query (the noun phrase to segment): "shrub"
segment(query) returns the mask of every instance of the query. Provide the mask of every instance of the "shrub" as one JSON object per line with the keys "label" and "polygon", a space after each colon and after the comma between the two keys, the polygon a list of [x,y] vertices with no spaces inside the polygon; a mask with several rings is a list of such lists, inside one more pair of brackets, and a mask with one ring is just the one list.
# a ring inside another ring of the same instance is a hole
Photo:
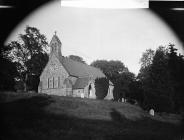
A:
{"label": "shrub", "polygon": [[95,92],[97,99],[104,99],[108,92],[109,82],[110,81],[106,78],[98,78],[96,79],[95,80],[95,86],[96,92]]}
{"label": "shrub", "polygon": [[16,91],[24,91],[24,83],[21,81],[17,81],[14,87]]}
{"label": "shrub", "polygon": [[173,110],[173,104],[170,98],[164,95],[159,95],[155,93],[149,93],[148,95],[147,93],[144,104],[145,109],[149,109],[152,108],[157,111],[160,112],[172,112]]}

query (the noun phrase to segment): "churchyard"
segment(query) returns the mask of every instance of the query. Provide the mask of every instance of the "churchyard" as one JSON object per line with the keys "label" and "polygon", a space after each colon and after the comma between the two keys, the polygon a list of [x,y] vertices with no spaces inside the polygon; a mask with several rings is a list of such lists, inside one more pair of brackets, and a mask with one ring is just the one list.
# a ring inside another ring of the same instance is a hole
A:
{"label": "churchyard", "polygon": [[165,139],[170,140],[181,140],[182,138],[181,116],[175,114],[159,113],[155,112],[154,116],[152,116],[147,112],[143,110],[137,105],[133,105],[126,103],[91,99],[87,99],[57,96],[50,96],[45,94],[29,93],[21,93],[8,92],[0,94],[1,123],[2,129],[0,139],[5,140],[42,140],[67,140],[71,139],[92,140],[115,140],[119,139],[134,140],[161,140]]}

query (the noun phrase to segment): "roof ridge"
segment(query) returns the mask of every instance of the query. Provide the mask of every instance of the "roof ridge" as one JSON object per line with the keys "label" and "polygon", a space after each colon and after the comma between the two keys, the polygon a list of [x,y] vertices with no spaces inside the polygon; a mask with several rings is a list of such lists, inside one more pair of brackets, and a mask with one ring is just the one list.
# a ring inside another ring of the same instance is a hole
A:
{"label": "roof ridge", "polygon": [[[65,58],[70,60],[76,63],[79,63],[83,65],[87,65],[89,67],[94,68],[101,71],[101,69],[93,66],[89,65],[88,64],[77,61],[74,60],[67,57],[65,57]],[[64,56],[63,55],[63,57],[64,57]]]}
{"label": "roof ridge", "polygon": [[71,59],[65,56],[60,56],[59,59],[60,62],[71,76],[74,75],[72,76],[83,77],[99,77],[103,76],[102,77],[106,75],[98,68],[91,66],[87,64],[82,63]]}

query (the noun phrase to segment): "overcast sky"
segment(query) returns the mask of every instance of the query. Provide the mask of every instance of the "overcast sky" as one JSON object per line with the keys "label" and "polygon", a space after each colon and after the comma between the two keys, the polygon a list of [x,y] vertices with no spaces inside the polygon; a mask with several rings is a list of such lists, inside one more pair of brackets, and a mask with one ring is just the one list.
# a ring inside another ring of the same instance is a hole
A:
{"label": "overcast sky", "polygon": [[32,13],[18,25],[9,37],[6,42],[8,42],[12,40],[16,40],[16,38],[19,33],[23,33],[26,25],[37,27],[41,33],[45,34],[49,43],[55,31],[57,31],[57,34],[60,39],[62,43],[62,54],[65,56],[73,54],[74,55],[78,55],[84,58],[85,61],[89,64],[93,61],[98,59],[115,60],[120,60],[128,67],[130,71],[136,74],[138,73],[140,66],[139,61],[142,54],[145,50],[150,48],[154,49],[161,45],[166,45],[170,42],[175,44],[181,53],[181,44],[171,29],[158,17],[154,14],[148,9],[126,9],[90,8],[83,8],[69,7],[61,6],[60,1],[54,1],[47,4],[36,10]]}

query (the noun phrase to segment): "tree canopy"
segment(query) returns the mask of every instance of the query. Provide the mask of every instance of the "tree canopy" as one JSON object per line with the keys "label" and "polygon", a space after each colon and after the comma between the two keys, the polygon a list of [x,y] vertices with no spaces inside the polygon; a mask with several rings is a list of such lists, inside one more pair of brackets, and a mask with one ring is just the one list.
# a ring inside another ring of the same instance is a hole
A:
{"label": "tree canopy", "polygon": [[128,68],[123,64],[124,63],[120,61],[116,61],[112,60],[110,61],[104,60],[97,60],[93,62],[92,63],[91,65],[93,66],[101,69],[107,77],[114,85],[114,93],[113,91],[114,100],[121,100],[123,98],[128,97],[130,93],[129,92],[129,84],[135,79],[135,75],[133,73],[129,72]]}
{"label": "tree canopy", "polygon": [[19,76],[18,75],[18,72],[16,67],[17,65],[17,63],[16,62],[12,62],[11,60],[12,59],[8,57],[8,53],[10,50],[10,48],[6,46],[2,46],[0,49],[1,49],[0,58],[0,65],[1,63],[0,74],[1,79],[0,82],[0,90],[14,90],[15,81],[15,77]]}
{"label": "tree canopy", "polygon": [[[8,57],[11,58],[12,62],[16,62],[17,64],[17,66],[16,67],[19,74],[19,75],[17,78],[17,80],[22,81],[22,82],[24,85],[24,90],[26,91],[29,89],[27,88],[36,90],[37,87],[36,87],[39,82],[39,77],[48,60],[48,56],[46,52],[48,45],[45,35],[41,34],[39,30],[38,29],[34,27],[26,26],[24,34],[19,34],[19,41],[13,41],[9,43],[7,47],[10,48],[7,54]],[[34,81],[29,81],[32,79],[34,79]],[[36,83],[36,85],[33,85],[33,83]]]}
{"label": "tree canopy", "polygon": [[[179,54],[178,56],[177,51],[173,44],[169,44],[168,47],[161,46],[157,48],[155,52],[153,51],[147,51],[142,55],[141,62],[141,67],[140,71],[138,75],[138,78],[142,84],[142,87],[144,95],[144,107],[147,108],[156,108],[157,111],[164,111],[168,112],[177,111],[181,110],[183,108],[182,106],[181,99],[183,100],[184,99],[182,94],[181,94],[184,90],[183,86],[184,86],[182,83],[184,82],[183,78],[184,63],[183,56]],[[152,56],[152,59],[147,59],[147,56]]]}

